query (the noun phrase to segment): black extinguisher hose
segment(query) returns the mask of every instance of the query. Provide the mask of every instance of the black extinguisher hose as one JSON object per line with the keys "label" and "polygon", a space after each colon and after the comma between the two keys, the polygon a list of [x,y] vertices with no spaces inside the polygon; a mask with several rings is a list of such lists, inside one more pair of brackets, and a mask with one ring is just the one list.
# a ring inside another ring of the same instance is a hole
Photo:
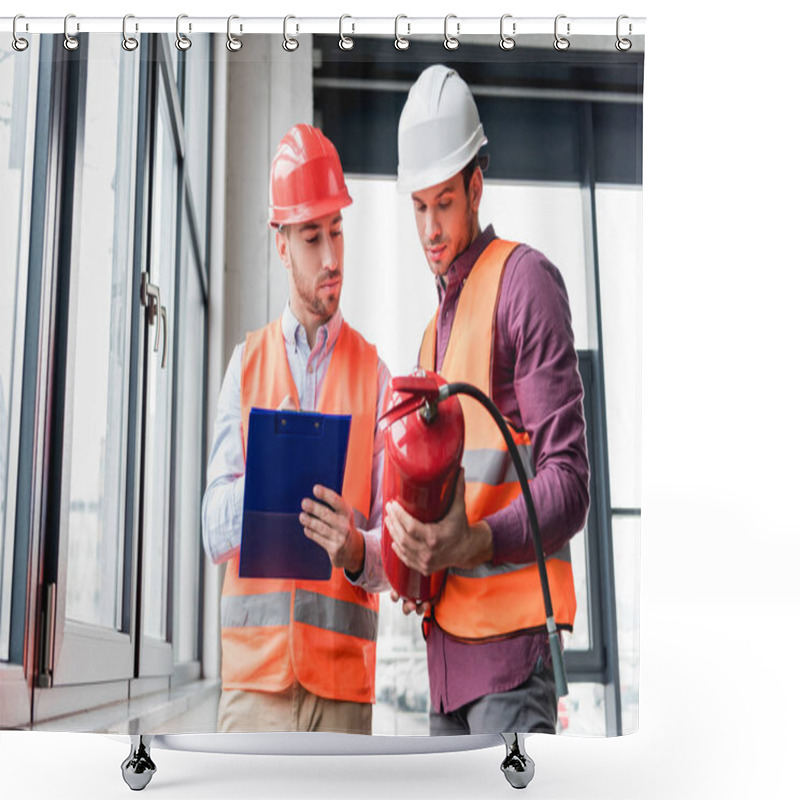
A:
{"label": "black extinguisher hose", "polygon": [[551,654],[557,693],[558,698],[568,693],[566,672],[560,638],[555,621],[540,529],[527,477],[521,457],[504,418],[492,400],[480,390],[470,384],[462,382],[452,382],[441,387],[439,393],[439,402],[457,394],[465,394],[480,402],[491,415],[501,432],[514,465],[522,492],[531,526],[546,616],[546,626]]}

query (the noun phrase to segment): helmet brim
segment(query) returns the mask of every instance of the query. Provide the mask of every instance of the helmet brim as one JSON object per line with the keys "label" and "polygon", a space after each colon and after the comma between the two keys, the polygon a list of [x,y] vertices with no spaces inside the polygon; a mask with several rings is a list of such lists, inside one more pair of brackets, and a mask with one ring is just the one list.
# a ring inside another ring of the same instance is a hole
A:
{"label": "helmet brim", "polygon": [[270,216],[269,223],[271,227],[276,228],[282,226],[306,223],[326,216],[351,205],[353,201],[346,189],[336,195],[314,203],[302,204],[290,207],[270,207]]}

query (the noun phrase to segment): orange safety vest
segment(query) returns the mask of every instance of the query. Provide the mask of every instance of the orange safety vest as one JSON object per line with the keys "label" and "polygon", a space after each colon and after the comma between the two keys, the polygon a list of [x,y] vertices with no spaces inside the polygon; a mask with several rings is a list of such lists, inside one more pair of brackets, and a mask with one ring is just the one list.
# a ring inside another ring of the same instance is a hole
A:
{"label": "orange safety vest", "polygon": [[[239,551],[227,563],[221,601],[222,689],[279,692],[291,687],[295,679],[308,691],[325,698],[358,702],[374,702],[379,597],[349,583],[342,569],[333,568],[331,579],[323,581],[239,578]],[[366,524],[371,501],[371,475],[377,404],[377,350],[343,322],[321,390],[317,411],[352,416],[342,496],[353,508],[357,523]],[[244,459],[251,407],[275,409],[289,393],[299,408],[298,393],[290,372],[280,320],[247,335],[242,361],[241,398]]]}
{"label": "orange safety vest", "polygon": [[[450,568],[441,594],[434,611],[435,620],[446,633],[467,640],[484,640],[503,637],[518,631],[544,629],[546,618],[538,568],[535,562],[526,564],[483,564],[473,569]],[[485,249],[472,269],[461,291],[444,359],[439,372],[449,382],[468,382],[492,398],[492,369],[497,305],[502,277],[507,259],[518,244],[495,239]],[[463,459],[466,481],[466,509],[469,522],[473,524],[510,504],[521,492],[515,469],[501,433],[489,414],[477,400],[461,394],[460,399],[465,420],[465,450]],[[571,630],[574,622],[576,602],[568,543],[558,552],[546,557],[546,567],[556,623],[560,628]],[[419,366],[431,370],[435,369],[437,311],[425,331],[419,357]],[[526,431],[516,431],[509,426],[525,467],[533,463],[530,438]]]}

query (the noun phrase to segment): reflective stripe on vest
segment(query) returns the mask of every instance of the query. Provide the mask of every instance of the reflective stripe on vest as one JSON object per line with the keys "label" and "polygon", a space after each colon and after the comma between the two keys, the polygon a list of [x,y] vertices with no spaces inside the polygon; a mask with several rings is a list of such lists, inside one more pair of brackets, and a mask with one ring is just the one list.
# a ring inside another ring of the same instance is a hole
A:
{"label": "reflective stripe on vest", "polygon": [[221,601],[221,627],[260,627],[287,626],[291,618],[291,591],[285,592],[276,591],[268,594],[222,596]]}
{"label": "reflective stripe on vest", "polygon": [[376,610],[352,602],[348,602],[316,593],[298,589],[295,596],[294,611],[295,621],[340,634],[375,642],[377,638],[378,614]]}
{"label": "reflective stripe on vest", "polygon": [[[519,631],[544,628],[545,612],[537,564],[485,564],[473,569],[449,569],[442,593],[435,607],[435,618],[442,629],[456,637],[472,640],[496,638]],[[505,263],[518,244],[495,239],[485,249],[472,269],[459,296],[451,333],[439,372],[448,382],[459,381],[470,383],[492,398],[492,368],[497,304]],[[465,452],[462,463],[465,468],[467,517],[472,524],[507,506],[521,493],[513,463],[501,434],[488,412],[473,398],[460,395],[466,430]],[[568,546],[546,558],[546,564],[556,622],[562,628],[571,629],[574,621],[576,604],[569,550]],[[435,369],[437,312],[427,327],[420,350],[420,367]],[[509,426],[529,478],[533,477],[534,454],[528,434]]]}
{"label": "reflective stripe on vest", "polygon": [[[496,564],[486,563],[472,569],[450,568],[449,573],[455,575],[467,578],[480,578],[528,569],[530,565],[526,563],[520,564],[507,563],[501,564]],[[568,543],[558,551],[545,560],[558,559],[571,564],[571,555]]]}
{"label": "reflective stripe on vest", "polygon": [[[287,689],[296,679],[309,691],[325,698],[374,703],[378,597],[350,584],[341,569],[334,568],[329,581],[302,581],[239,578],[238,552],[227,564],[221,602],[223,688],[275,692]],[[350,414],[352,418],[342,494],[353,509],[356,525],[363,528],[368,518],[371,500],[372,455],[377,412],[377,354],[375,349],[344,322],[334,347],[317,408],[322,413]],[[276,408],[288,393],[297,402],[297,394],[288,363],[280,319],[248,336],[243,353],[241,390],[243,450],[246,442],[250,408]]]}
{"label": "reflective stripe on vest", "polygon": [[264,627],[289,625],[293,615],[295,621],[322,629],[375,642],[377,637],[378,614],[372,608],[303,590],[296,590],[293,602],[291,592],[274,592],[258,595],[236,595],[223,597],[221,605],[222,625],[226,627]]}
{"label": "reflective stripe on vest", "polygon": [[[517,473],[512,460],[508,452],[489,449],[471,449],[466,451],[462,459],[462,465],[465,471],[465,477],[468,482],[480,482],[495,486],[517,481]],[[533,452],[530,444],[518,444],[517,448],[521,457],[526,476],[531,479],[533,475],[532,465]]]}

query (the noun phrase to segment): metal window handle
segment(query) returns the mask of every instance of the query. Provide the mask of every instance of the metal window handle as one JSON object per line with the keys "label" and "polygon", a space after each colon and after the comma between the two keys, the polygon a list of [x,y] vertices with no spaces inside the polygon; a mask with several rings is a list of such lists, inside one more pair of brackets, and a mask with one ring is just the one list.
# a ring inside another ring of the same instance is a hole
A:
{"label": "metal window handle", "polygon": [[148,297],[147,308],[147,318],[149,325],[155,322],[156,328],[156,333],[153,351],[155,352],[159,351],[160,337],[160,313],[162,307],[160,301],[160,291],[158,286],[149,283],[146,288],[146,293]]}
{"label": "metal window handle", "polygon": [[[164,337],[164,341],[162,353],[161,365],[162,369],[166,368],[166,364],[168,344],[167,310],[165,306],[159,306],[159,315],[161,318],[163,323]],[[157,336],[158,334],[158,327],[157,329]]]}
{"label": "metal window handle", "polygon": [[147,323],[151,325],[155,322],[156,326],[156,333],[153,351],[158,352],[161,341],[161,330],[163,324],[164,338],[164,346],[162,352],[161,367],[166,368],[168,341],[167,309],[160,303],[160,290],[158,286],[149,282],[149,274],[145,272],[141,277],[140,300],[146,311]]}
{"label": "metal window handle", "polygon": [[158,286],[149,282],[149,276],[147,272],[142,274],[140,298],[141,302],[146,310],[146,316],[148,324],[156,323],[156,335],[155,339],[154,352],[158,352],[160,340],[160,322],[161,314],[160,291]]}
{"label": "metal window handle", "polygon": [[160,316],[162,308],[160,301],[160,291],[158,286],[152,285],[148,285],[147,290],[148,297],[155,302],[149,302],[147,309],[148,323],[151,324],[155,321],[156,329],[155,341],[153,351],[156,352],[159,350],[160,340]]}

